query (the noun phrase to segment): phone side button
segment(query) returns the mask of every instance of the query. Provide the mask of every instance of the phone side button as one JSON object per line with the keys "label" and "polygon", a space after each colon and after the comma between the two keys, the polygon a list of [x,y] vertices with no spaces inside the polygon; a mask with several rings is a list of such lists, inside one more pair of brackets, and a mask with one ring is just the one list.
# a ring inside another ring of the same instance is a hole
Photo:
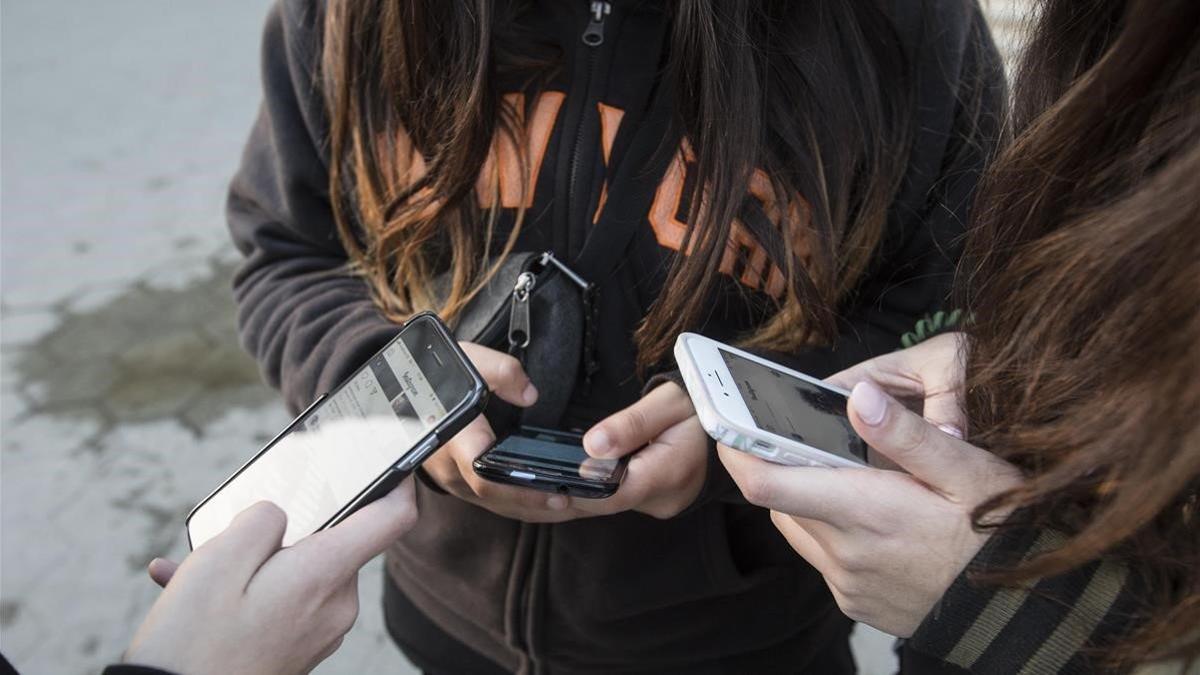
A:
{"label": "phone side button", "polygon": [[779,453],[779,449],[772,445],[760,440],[754,440],[751,447],[754,454],[765,459],[774,459]]}
{"label": "phone side button", "polygon": [[512,478],[529,481],[536,481],[536,475],[528,472],[516,470],[512,470],[509,474]]}
{"label": "phone side button", "polygon": [[413,450],[393,468],[402,472],[411,470],[425,458],[438,444],[438,440],[436,434],[431,436]]}
{"label": "phone side button", "polygon": [[782,458],[787,464],[795,466],[801,466],[820,467],[822,465],[806,457],[790,451],[785,451]]}

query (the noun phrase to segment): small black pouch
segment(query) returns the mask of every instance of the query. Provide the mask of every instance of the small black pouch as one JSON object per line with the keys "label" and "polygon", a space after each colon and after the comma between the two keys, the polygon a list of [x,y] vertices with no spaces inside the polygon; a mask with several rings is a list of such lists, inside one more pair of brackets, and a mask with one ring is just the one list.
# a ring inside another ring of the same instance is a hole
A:
{"label": "small black pouch", "polygon": [[[490,399],[486,415],[498,437],[503,437],[518,424],[557,429],[581,376],[585,389],[598,368],[595,356],[595,287],[549,253],[516,253],[507,257],[487,285],[465,308],[454,327],[455,337],[512,354],[519,359],[540,393],[535,406],[521,410],[494,397]],[[443,277],[440,284],[449,284]]]}

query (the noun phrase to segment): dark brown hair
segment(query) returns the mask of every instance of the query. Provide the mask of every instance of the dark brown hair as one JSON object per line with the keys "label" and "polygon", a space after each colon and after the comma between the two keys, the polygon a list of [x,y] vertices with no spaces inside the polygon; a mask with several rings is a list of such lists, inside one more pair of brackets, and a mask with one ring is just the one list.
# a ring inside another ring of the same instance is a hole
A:
{"label": "dark brown hair", "polygon": [[[681,0],[668,4],[672,22],[670,55],[665,77],[675,96],[675,124],[694,152],[690,223],[682,255],[675,256],[663,292],[635,335],[643,367],[664,357],[677,334],[700,320],[755,169],[770,175],[781,224],[770,231],[752,233],[784,280],[771,317],[746,342],[782,349],[833,338],[836,306],[857,283],[883,238],[887,214],[908,162],[913,95],[908,56],[880,3],[846,0],[796,3],[785,0]],[[496,85],[496,71],[554,67],[543,61],[522,63],[505,38],[519,9],[489,0],[330,0],[326,12],[322,71],[331,124],[331,196],[341,236],[355,266],[387,315],[400,320],[420,308],[435,308],[451,322],[488,278],[487,253],[496,264],[513,244],[521,222],[499,243],[495,208],[483,214],[474,193],[480,169],[497,137],[513,144],[528,167],[520,115],[508,105]],[[430,279],[447,263],[454,281],[446,298],[433,298]]]}
{"label": "dark brown hair", "polygon": [[1016,80],[1016,140],[1001,156],[981,185],[974,228],[963,261],[963,302],[974,311],[967,374],[967,403],[974,441],[1026,469],[1030,481],[1022,488],[982,506],[976,522],[1000,505],[1020,508],[1010,527],[1056,528],[1069,536],[1063,545],[989,578],[1014,584],[1060,573],[1110,554],[1128,562],[1133,577],[1150,590],[1138,618],[1144,627],[1119,644],[1102,646],[1110,661],[1126,665],[1165,655],[1196,656],[1200,648],[1200,542],[1196,499],[1200,478],[1200,4],[1193,0],[1041,0],[1039,16]]}

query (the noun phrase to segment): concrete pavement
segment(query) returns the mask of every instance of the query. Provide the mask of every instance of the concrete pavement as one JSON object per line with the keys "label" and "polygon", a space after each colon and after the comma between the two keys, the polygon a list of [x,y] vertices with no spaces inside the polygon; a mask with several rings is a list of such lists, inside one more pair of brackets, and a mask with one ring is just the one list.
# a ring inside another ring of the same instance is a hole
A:
{"label": "concrete pavement", "polygon": [[[258,43],[267,0],[229,0],[167,5],[151,0],[82,3],[63,0],[10,0],[3,4],[0,43],[2,49],[0,267],[0,650],[24,673],[67,675],[94,673],[117,659],[158,592],[143,570],[154,555],[183,555],[182,518],[194,503],[289,420],[275,394],[261,384],[255,366],[236,343],[228,278],[238,257],[228,241],[222,213],[224,192],[259,102]],[[361,576],[362,616],[343,647],[319,673],[414,672],[385,636],[379,610],[381,567],[376,562]]]}

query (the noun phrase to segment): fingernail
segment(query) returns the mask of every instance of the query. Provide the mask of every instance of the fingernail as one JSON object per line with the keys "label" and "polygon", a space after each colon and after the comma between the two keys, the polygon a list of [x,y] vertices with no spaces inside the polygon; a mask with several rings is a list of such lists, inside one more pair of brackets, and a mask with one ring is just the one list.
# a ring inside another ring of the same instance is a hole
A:
{"label": "fingernail", "polygon": [[936,427],[943,432],[949,435],[961,440],[964,438],[964,434],[961,429],[953,425],[947,424],[940,424]]}
{"label": "fingernail", "polygon": [[884,419],[887,409],[888,403],[886,395],[874,385],[868,382],[860,382],[853,388],[851,396],[855,410],[862,421],[871,426],[878,426]]}
{"label": "fingernail", "polygon": [[524,390],[522,394],[522,399],[525,405],[531,405],[535,403],[538,397],[538,392],[533,383],[529,383]]}
{"label": "fingernail", "polygon": [[604,457],[608,455],[612,449],[610,440],[607,433],[602,429],[595,429],[587,433],[585,439],[586,450],[594,457]]}
{"label": "fingernail", "polygon": [[565,509],[568,505],[568,501],[567,497],[560,495],[552,495],[547,500],[547,509],[558,511]]}

